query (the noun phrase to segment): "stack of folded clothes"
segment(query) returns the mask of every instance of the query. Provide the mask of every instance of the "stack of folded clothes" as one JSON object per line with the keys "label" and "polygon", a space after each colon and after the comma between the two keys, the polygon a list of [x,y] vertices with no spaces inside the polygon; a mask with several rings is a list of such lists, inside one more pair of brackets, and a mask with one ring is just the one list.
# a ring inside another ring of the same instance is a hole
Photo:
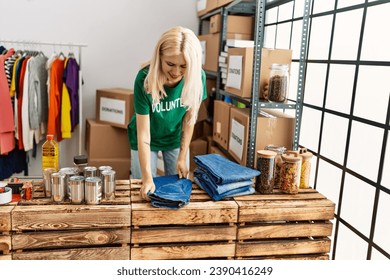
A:
{"label": "stack of folded clothes", "polygon": [[154,177],[153,179],[155,186],[155,190],[153,193],[149,192],[148,196],[151,200],[152,206],[161,208],[178,209],[188,204],[192,190],[192,183],[190,180],[183,178],[179,179],[178,175],[171,175],[167,176]]}
{"label": "stack of folded clothes", "polygon": [[251,194],[255,192],[252,179],[261,174],[258,170],[253,169],[240,165],[225,158],[217,154],[208,154],[206,155],[202,155],[194,156],[194,161],[198,166],[194,172],[194,180],[197,185],[208,193],[213,200],[217,201],[226,197],[230,197]]}

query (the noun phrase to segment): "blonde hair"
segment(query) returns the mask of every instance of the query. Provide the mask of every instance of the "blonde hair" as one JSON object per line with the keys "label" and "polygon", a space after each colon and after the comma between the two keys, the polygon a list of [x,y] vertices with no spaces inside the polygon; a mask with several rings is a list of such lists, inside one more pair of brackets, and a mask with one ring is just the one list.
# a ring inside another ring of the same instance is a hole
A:
{"label": "blonde hair", "polygon": [[144,82],[144,88],[152,97],[153,103],[157,103],[167,95],[164,89],[164,83],[166,83],[167,77],[162,73],[161,58],[164,55],[178,55],[183,54],[186,64],[186,69],[184,73],[184,81],[181,98],[183,105],[187,106],[187,111],[190,110],[190,123],[195,124],[199,108],[202,101],[203,92],[202,73],[202,49],[198,38],[191,30],[183,27],[178,26],[170,29],[164,33],[163,33],[155,47],[153,56],[149,64],[149,71]]}

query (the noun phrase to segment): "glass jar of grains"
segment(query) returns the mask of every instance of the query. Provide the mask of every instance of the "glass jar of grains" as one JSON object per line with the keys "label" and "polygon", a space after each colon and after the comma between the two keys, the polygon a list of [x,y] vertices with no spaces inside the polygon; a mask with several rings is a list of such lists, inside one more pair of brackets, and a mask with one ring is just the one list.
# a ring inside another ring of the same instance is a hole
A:
{"label": "glass jar of grains", "polygon": [[300,183],[301,170],[302,160],[301,156],[297,153],[287,151],[282,157],[283,163],[281,171],[281,190],[285,193],[293,194],[297,194],[299,189]]}
{"label": "glass jar of grains", "polygon": [[265,194],[273,193],[274,183],[274,176],[275,158],[278,154],[276,152],[268,150],[258,150],[257,153],[257,168],[260,172],[260,175],[256,178],[256,182],[255,187],[256,191],[260,193]]}
{"label": "glass jar of grains", "polygon": [[311,164],[311,160],[313,156],[314,155],[310,152],[308,152],[306,148],[301,148],[299,152],[299,154],[302,158],[301,174],[300,179],[300,188],[304,189],[310,187],[310,178]]}
{"label": "glass jar of grains", "polygon": [[272,102],[277,102],[282,103],[287,101],[288,94],[289,74],[289,64],[272,64],[270,68],[270,73],[268,89],[268,100]]}
{"label": "glass jar of grains", "polygon": [[268,150],[276,152],[277,154],[275,158],[275,162],[274,179],[274,188],[280,188],[281,182],[281,170],[283,162],[282,157],[282,155],[286,152],[286,148],[282,146],[268,145],[265,148],[265,150]]}

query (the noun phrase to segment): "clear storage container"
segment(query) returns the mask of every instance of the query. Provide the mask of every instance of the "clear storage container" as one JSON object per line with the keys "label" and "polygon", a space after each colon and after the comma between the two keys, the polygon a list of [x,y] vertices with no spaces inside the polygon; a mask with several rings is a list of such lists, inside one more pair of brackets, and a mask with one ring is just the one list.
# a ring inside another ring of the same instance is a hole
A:
{"label": "clear storage container", "polygon": [[301,169],[302,160],[301,156],[297,153],[290,152],[286,152],[282,157],[283,163],[281,171],[281,190],[285,193],[293,194],[297,194],[299,190],[300,183]]}
{"label": "clear storage container", "polygon": [[257,153],[257,168],[260,172],[260,175],[256,178],[256,182],[255,187],[256,191],[260,193],[265,194],[273,193],[274,183],[274,176],[275,158],[278,154],[276,152],[268,150],[258,150]]}
{"label": "clear storage container", "polygon": [[313,156],[314,155],[310,152],[308,152],[306,148],[301,148],[303,149],[300,149],[299,153],[302,158],[301,174],[300,179],[300,188],[305,189],[310,187],[310,178],[311,164],[311,160]]}
{"label": "clear storage container", "polygon": [[283,162],[282,157],[282,155],[286,152],[286,148],[282,146],[269,145],[265,147],[265,150],[268,150],[276,152],[277,154],[275,158],[275,162],[274,181],[274,188],[280,188],[281,182],[281,170]]}
{"label": "clear storage container", "polygon": [[268,100],[272,102],[277,102],[281,103],[286,102],[288,97],[289,79],[289,68],[288,64],[272,64],[270,68],[270,74],[268,88]]}

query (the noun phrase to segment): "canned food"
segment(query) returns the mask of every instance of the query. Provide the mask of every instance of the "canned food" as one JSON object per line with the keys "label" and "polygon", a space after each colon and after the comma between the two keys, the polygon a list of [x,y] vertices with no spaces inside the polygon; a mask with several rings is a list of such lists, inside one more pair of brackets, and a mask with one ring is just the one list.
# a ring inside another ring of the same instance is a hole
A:
{"label": "canned food", "polygon": [[101,179],[98,177],[89,177],[85,178],[85,200],[86,204],[100,204],[101,199],[102,195],[102,188]]}
{"label": "canned food", "polygon": [[52,192],[51,197],[53,202],[58,203],[63,202],[65,198],[66,181],[65,180],[66,175],[63,173],[57,172],[53,172],[55,173],[51,173],[51,188]]}
{"label": "canned food", "polygon": [[108,200],[112,200],[115,199],[115,191],[116,187],[115,178],[116,172],[113,170],[103,170],[101,174],[102,177],[104,198]]}
{"label": "canned food", "polygon": [[69,190],[69,198],[72,204],[81,204],[84,200],[84,177],[82,176],[77,176],[72,176],[70,177],[68,182]]}

